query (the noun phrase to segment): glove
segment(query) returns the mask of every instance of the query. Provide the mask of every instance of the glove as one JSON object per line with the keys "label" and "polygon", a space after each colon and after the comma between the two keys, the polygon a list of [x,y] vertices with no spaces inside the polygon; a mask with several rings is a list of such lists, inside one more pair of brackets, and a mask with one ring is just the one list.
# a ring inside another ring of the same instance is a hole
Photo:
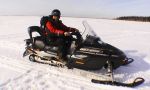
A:
{"label": "glove", "polygon": [[69,36],[72,35],[68,32],[64,32],[64,36]]}
{"label": "glove", "polygon": [[75,28],[70,28],[70,32],[79,32],[79,30]]}
{"label": "glove", "polygon": [[79,32],[79,30],[75,28],[74,30],[76,30],[73,32]]}

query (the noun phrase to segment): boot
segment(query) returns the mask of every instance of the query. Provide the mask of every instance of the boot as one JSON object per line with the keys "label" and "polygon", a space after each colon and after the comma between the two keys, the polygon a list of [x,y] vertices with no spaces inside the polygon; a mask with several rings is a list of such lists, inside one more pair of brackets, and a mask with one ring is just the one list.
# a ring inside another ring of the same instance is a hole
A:
{"label": "boot", "polygon": [[65,55],[62,53],[58,52],[57,55],[58,55],[58,59],[62,62],[67,62],[68,60],[67,55]]}

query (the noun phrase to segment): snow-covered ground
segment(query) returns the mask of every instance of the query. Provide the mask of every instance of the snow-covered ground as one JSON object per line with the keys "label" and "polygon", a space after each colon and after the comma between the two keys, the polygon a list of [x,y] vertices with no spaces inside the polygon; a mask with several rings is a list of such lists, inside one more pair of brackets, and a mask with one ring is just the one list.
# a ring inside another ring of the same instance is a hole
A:
{"label": "snow-covered ground", "polygon": [[150,77],[150,23],[146,22],[123,21],[110,20],[102,19],[78,18],[73,18],[63,17],[62,19],[65,24],[69,26],[77,28],[82,31],[84,28],[81,21],[86,20],[89,24],[101,38],[102,40],[115,46],[119,48],[125,52],[128,56],[136,60],[128,66],[123,66],[115,70],[115,77],[119,77],[116,79],[120,79],[124,82],[129,82],[138,77],[143,77],[146,81],[141,85],[135,88],[119,87],[107,85],[94,84],[90,82],[90,79],[74,74],[78,72],[77,70],[69,70],[58,68],[52,66],[36,63],[30,62],[27,57],[25,58],[22,57],[22,54],[24,51],[25,44],[23,40],[29,37],[27,33],[27,27],[33,25],[39,25],[40,16],[0,16],[0,89],[5,90],[138,90],[150,90],[150,80],[149,75]]}

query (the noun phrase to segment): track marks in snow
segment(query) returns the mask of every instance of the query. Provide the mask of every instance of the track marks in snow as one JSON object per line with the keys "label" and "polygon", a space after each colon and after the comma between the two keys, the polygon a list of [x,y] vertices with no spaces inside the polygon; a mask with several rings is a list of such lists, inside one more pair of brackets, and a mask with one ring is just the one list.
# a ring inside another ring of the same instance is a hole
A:
{"label": "track marks in snow", "polygon": [[[6,90],[10,89],[21,90],[19,89],[28,90],[50,90],[48,89],[55,90],[94,90],[92,89],[97,90],[109,90],[111,86],[102,85],[98,84],[94,84],[89,81],[87,81],[87,80],[80,77],[78,77],[71,75],[67,73],[62,73],[58,71],[50,71],[47,69],[43,70],[32,70],[27,72],[21,76],[21,78],[14,79],[8,83],[6,84],[2,87],[0,88]],[[118,87],[114,87],[117,89],[118,89]],[[125,88],[124,90],[126,90]]]}
{"label": "track marks in snow", "polygon": [[0,48],[1,48],[5,49],[3,48],[16,51],[24,50],[21,48],[25,47],[24,44],[18,44],[18,43],[5,40],[0,40]]}
{"label": "track marks in snow", "polygon": [[[25,89],[30,90],[42,90],[40,89],[49,90],[47,89],[51,88],[51,90],[64,90],[62,89],[70,90],[70,89],[73,90],[81,90],[81,87],[82,87],[82,90],[83,90],[83,88],[88,88],[85,90],[91,90],[95,87],[92,86],[88,87],[83,87],[81,86],[80,85],[81,82],[84,82],[82,81],[80,82],[77,81],[72,78],[69,78],[67,74],[62,74],[59,72],[51,72],[48,70],[31,70],[33,71],[28,71],[24,74],[18,78],[12,80],[8,83],[4,85],[4,86],[0,88],[3,89],[11,89],[15,88],[15,90],[19,90],[22,89],[27,90]],[[68,79],[68,82],[66,82],[66,79]],[[69,88],[69,89],[66,89],[66,87]],[[57,80],[54,79],[58,78],[57,79]],[[55,85],[56,83],[57,85],[57,86]],[[61,85],[64,84],[64,86]],[[76,78],[78,78],[77,76]]]}
{"label": "track marks in snow", "polygon": [[0,62],[1,66],[6,67],[10,69],[15,70],[15,71],[23,73],[32,68],[32,65],[31,64],[26,62],[26,61],[14,59],[15,58],[11,58],[4,56],[0,56]]}
{"label": "track marks in snow", "polygon": [[[40,90],[42,89],[47,90],[50,88],[53,90],[89,90],[99,90],[101,85],[97,85],[90,82],[90,79],[84,78],[83,77],[79,75],[80,73],[76,71],[79,71],[77,70],[76,69],[74,73],[74,71],[61,68],[54,67],[47,65],[29,62],[21,60],[19,61],[16,59],[10,58],[5,56],[1,56],[0,59],[1,64],[7,66],[7,68],[13,69],[17,71],[23,72],[24,73],[20,76],[4,83],[5,84],[2,84],[0,88],[6,90],[12,89],[19,90],[21,89],[26,90]],[[106,86],[102,85],[103,86],[103,90],[109,90],[108,86],[104,87]],[[79,84],[82,83],[82,85]],[[78,73],[78,75],[76,74]],[[66,81],[67,79],[67,83]],[[84,87],[85,86],[87,87]]]}

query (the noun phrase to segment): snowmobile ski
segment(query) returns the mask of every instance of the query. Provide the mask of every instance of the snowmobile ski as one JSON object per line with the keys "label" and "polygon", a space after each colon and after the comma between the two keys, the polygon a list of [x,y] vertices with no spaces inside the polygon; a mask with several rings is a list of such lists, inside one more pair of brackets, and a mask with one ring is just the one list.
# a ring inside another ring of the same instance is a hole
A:
{"label": "snowmobile ski", "polygon": [[131,87],[135,87],[141,85],[145,80],[143,78],[139,77],[137,78],[131,83],[124,83],[115,81],[111,82],[113,81],[104,81],[93,79],[92,78],[91,82],[96,83],[110,85],[120,86]]}

